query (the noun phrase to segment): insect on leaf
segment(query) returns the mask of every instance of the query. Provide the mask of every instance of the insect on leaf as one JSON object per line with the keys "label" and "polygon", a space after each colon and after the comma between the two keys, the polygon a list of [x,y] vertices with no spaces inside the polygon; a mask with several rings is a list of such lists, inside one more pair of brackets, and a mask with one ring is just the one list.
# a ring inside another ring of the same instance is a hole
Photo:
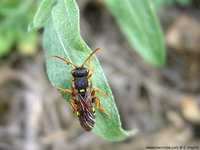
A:
{"label": "insect on leaf", "polygon": [[[49,78],[52,84],[65,89],[71,89],[71,84],[72,80],[71,71],[74,67],[60,60],[50,56],[57,55],[63,57],[69,61],[73,62],[75,65],[80,66],[87,57],[91,52],[90,48],[88,47],[82,39],[80,34],[79,19],[79,10],[75,0],[62,0],[57,3],[53,8],[51,13],[51,17],[45,27],[44,38],[44,46],[47,64],[47,70]],[[136,131],[125,131],[121,128],[121,124],[119,114],[117,108],[115,104],[114,99],[99,62],[95,56],[92,57],[92,62],[94,69],[94,73],[91,79],[93,84],[93,88],[99,88],[102,92],[109,93],[109,95],[97,95],[101,100],[101,106],[109,113],[111,117],[106,116],[105,114],[97,110],[96,118],[96,122],[93,130],[96,134],[105,139],[112,141],[116,141],[124,139],[128,136],[133,135]],[[69,103],[69,99],[72,98],[69,94],[61,93],[62,95]],[[89,63],[84,66],[89,68]],[[101,51],[97,52],[100,53]]]}

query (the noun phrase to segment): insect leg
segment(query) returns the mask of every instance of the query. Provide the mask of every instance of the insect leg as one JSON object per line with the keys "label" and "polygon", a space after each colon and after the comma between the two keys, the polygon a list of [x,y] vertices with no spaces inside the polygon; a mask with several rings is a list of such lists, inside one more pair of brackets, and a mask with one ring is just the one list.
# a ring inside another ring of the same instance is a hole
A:
{"label": "insect leg", "polygon": [[76,100],[74,99],[70,99],[70,105],[71,105],[73,109],[73,113],[75,113],[77,108],[75,105],[76,104]]}
{"label": "insect leg", "polygon": [[94,97],[93,99],[92,97],[92,102],[98,101],[96,105],[96,108],[103,112],[104,113],[108,116],[111,116],[101,107],[100,106],[100,99],[98,97]]}
{"label": "insect leg", "polygon": [[94,94],[97,93],[103,95],[108,95],[108,93],[104,93],[102,92],[98,89],[93,89],[91,93],[92,96],[96,95]]}
{"label": "insect leg", "polygon": [[69,93],[71,96],[75,96],[74,92],[70,90],[66,89],[63,89],[56,86],[53,87],[65,93]]}

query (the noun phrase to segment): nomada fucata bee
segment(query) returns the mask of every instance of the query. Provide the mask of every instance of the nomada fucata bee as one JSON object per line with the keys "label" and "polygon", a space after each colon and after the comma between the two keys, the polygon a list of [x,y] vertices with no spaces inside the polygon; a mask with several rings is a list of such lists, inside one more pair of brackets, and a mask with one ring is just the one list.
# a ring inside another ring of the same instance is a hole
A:
{"label": "nomada fucata bee", "polygon": [[93,74],[93,69],[90,65],[90,71],[89,69],[84,67],[87,61],[91,59],[95,52],[96,52],[102,48],[97,48],[88,56],[80,67],[59,56],[54,55],[53,57],[58,58],[75,67],[76,68],[71,71],[72,77],[72,90],[67,89],[63,89],[59,87],[55,86],[54,87],[59,90],[65,93],[69,93],[72,96],[76,98],[74,99],[70,99],[70,105],[71,105],[73,109],[73,113],[77,115],[79,119],[81,125],[83,129],[87,131],[91,131],[94,126],[95,122],[95,117],[96,113],[95,112],[95,107],[91,104],[97,101],[96,106],[96,108],[103,112],[104,113],[108,116],[111,116],[101,107],[100,106],[100,99],[97,97],[93,97],[96,93],[104,95],[109,95],[106,93],[101,92],[99,89],[92,89],[92,83],[89,79]]}

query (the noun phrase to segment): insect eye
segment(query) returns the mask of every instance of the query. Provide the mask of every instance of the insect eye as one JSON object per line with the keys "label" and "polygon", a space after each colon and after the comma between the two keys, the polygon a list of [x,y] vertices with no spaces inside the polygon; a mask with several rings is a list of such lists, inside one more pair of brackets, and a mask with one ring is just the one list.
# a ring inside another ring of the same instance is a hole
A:
{"label": "insect eye", "polygon": [[78,111],[76,111],[76,115],[79,116],[80,116],[80,112]]}

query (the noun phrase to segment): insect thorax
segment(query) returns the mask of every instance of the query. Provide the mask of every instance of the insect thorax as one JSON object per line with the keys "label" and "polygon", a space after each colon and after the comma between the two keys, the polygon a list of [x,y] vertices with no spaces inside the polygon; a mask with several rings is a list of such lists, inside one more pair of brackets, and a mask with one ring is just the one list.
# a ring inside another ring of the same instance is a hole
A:
{"label": "insect thorax", "polygon": [[82,97],[85,97],[86,90],[88,86],[88,81],[87,77],[77,77],[77,79],[76,77],[74,81],[75,87],[78,91]]}

